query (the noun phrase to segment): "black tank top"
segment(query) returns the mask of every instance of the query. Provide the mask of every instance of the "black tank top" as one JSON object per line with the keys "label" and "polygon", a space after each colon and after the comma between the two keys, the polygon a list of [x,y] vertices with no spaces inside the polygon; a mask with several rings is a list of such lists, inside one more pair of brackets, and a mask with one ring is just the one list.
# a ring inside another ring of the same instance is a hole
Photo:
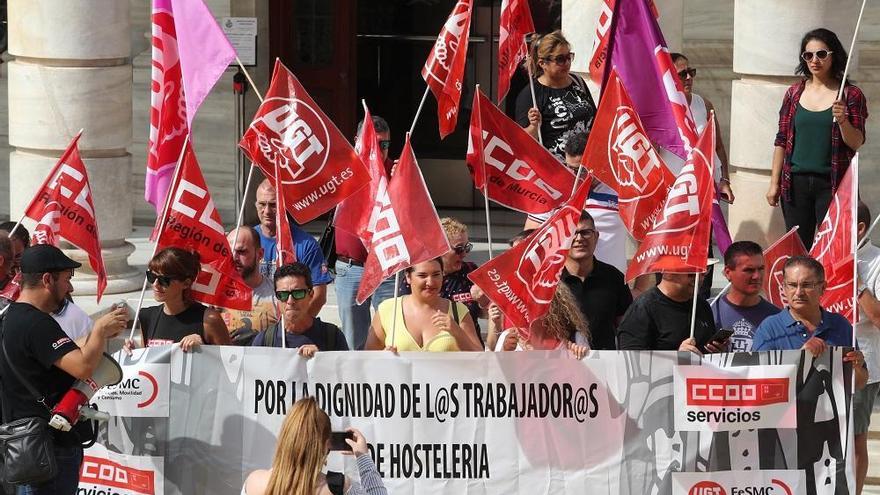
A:
{"label": "black tank top", "polygon": [[176,315],[167,315],[163,310],[163,304],[143,309],[139,315],[139,319],[144,336],[146,347],[159,346],[178,342],[187,335],[198,334],[204,342],[204,314],[207,307],[195,301],[184,311]]}

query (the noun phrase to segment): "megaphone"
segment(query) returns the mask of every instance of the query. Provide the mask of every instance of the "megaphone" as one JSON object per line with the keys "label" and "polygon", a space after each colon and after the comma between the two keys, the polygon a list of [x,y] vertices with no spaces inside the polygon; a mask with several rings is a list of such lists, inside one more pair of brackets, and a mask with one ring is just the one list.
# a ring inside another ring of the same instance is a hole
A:
{"label": "megaphone", "polygon": [[52,410],[52,416],[48,425],[62,431],[68,431],[76,424],[84,410],[89,409],[89,402],[96,392],[103,387],[119,384],[123,376],[121,368],[117,361],[107,353],[104,353],[91,379],[85,380],[77,380]]}

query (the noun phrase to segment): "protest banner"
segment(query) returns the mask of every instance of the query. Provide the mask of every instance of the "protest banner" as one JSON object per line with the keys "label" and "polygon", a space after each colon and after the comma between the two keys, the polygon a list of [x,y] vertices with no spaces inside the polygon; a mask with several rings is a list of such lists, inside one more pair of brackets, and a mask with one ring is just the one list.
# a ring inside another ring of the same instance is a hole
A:
{"label": "protest banner", "polygon": [[[178,347],[152,348],[132,360],[122,359],[123,368],[158,362],[171,351],[169,416],[115,418],[100,432],[100,448],[139,458],[140,465],[113,458],[120,468],[145,470],[144,457],[154,458],[166,494],[237,494],[251,470],[270,467],[276,433],[294,401],[309,395],[329,414],[334,432],[350,426],[360,429],[370,442],[372,458],[390,493],[526,493],[634,495],[709,494],[702,488],[735,487],[789,486],[793,494],[828,495],[847,492],[852,486],[852,468],[845,455],[854,438],[848,424],[851,366],[842,362],[843,349],[832,349],[815,359],[799,350],[701,356],[672,352],[595,352],[580,362],[561,352],[443,353],[322,352],[308,360],[287,349],[202,346],[200,353],[182,353]],[[674,386],[675,375],[716,387],[697,389],[693,396],[711,403],[686,405],[697,415],[718,411],[719,406],[738,415],[761,413],[761,427],[722,431],[697,421],[685,430],[676,428],[676,404],[687,404],[687,393]],[[331,452],[327,468],[357,478],[354,460]],[[773,382],[771,391],[750,393],[748,380]],[[730,380],[718,389],[719,376]]]}

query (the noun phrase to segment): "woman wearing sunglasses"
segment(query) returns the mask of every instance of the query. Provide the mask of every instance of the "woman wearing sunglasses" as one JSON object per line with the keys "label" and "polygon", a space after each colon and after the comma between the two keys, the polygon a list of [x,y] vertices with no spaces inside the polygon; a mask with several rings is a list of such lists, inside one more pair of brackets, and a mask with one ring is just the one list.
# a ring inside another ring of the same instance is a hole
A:
{"label": "woman wearing sunglasses", "polygon": [[[217,311],[192,300],[191,287],[200,271],[199,255],[173,246],[159,251],[149,262],[146,274],[147,282],[151,285],[154,299],[162,304],[142,309],[139,315],[139,320],[143,341],[147,347],[178,343],[186,353],[201,344],[230,345],[231,341],[227,328]],[[126,347],[131,348],[133,343],[127,340]]]}
{"label": "woman wearing sunglasses", "polygon": [[535,101],[533,105],[530,88],[525,86],[516,99],[516,120],[531,135],[536,139],[540,137],[543,145],[562,162],[565,158],[565,145],[568,133],[579,130],[589,131],[596,113],[596,106],[582,78],[570,72],[574,55],[568,42],[561,32],[557,30],[541,37],[532,43],[528,62],[534,81]]}
{"label": "woman wearing sunglasses", "polygon": [[806,33],[800,45],[800,60],[796,70],[804,79],[790,87],[785,94],[779,116],[778,132],[775,139],[770,184],[766,197],[771,206],[781,205],[787,229],[799,226],[798,234],[806,247],[810,249],[817,225],[823,221],[831,200],[855,153],[865,142],[865,121],[868,115],[865,95],[858,87],[846,82],[842,100],[837,100],[847,59],[847,54],[836,34],[822,27]]}
{"label": "woman wearing sunglasses", "polygon": [[[372,322],[366,345],[366,350],[422,351],[433,352],[466,351],[482,351],[483,348],[475,333],[474,322],[467,309],[462,303],[451,301],[440,296],[444,275],[442,258],[436,258],[407,268],[404,272],[406,280],[411,288],[411,294],[385,300],[380,304]],[[395,314],[395,300],[397,301]]]}

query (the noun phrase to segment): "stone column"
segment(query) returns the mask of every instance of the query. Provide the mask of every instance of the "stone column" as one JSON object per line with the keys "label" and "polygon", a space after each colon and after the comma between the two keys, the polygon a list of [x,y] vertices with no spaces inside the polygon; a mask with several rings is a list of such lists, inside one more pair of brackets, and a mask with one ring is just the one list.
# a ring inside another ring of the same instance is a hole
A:
{"label": "stone column", "polygon": [[[127,259],[135,247],[124,240],[131,232],[132,219],[131,174],[131,156],[127,151],[132,135],[132,79],[129,2],[116,0],[93,0],[87,3],[64,0],[8,0],[9,53],[15,57],[8,67],[9,128],[10,158],[10,217],[17,219],[65,148],[80,129],[85,130],[78,144],[89,175],[108,282],[107,293],[119,293],[140,289],[139,272],[128,265]],[[67,245],[66,253],[84,265],[73,281],[77,295],[95,294],[96,281],[84,252]]]}
{"label": "stone column", "polygon": [[[829,1],[825,0],[735,0],[733,69],[741,78],[732,82],[730,157],[732,186],[737,199],[729,210],[729,227],[734,238],[754,240],[767,247],[786,231],[780,208],[771,208],[765,199],[772,163],[773,143],[778,127],[778,114],[785,91],[798,78],[793,75],[798,61],[801,38],[806,32],[817,27],[825,27],[835,32],[847,50],[852,39],[859,6],[857,0]],[[851,72],[857,68],[857,53],[853,53]]]}

